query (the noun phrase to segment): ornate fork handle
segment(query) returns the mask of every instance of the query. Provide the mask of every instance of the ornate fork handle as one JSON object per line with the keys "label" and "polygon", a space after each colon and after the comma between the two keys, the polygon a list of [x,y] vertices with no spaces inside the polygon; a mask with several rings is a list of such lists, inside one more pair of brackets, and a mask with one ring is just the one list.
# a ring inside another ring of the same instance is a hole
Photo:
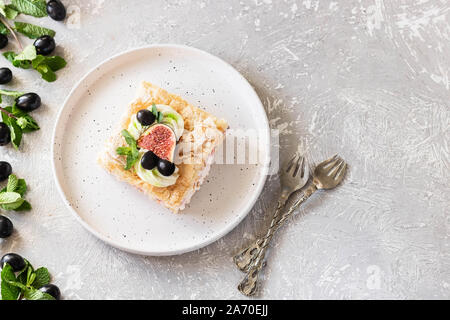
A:
{"label": "ornate fork handle", "polygon": [[269,228],[266,234],[266,236],[255,241],[254,243],[240,251],[240,252],[233,257],[233,260],[238,268],[243,272],[247,272],[250,267],[253,263],[261,249],[265,238],[272,232],[273,228],[275,228],[277,220],[279,219],[279,215],[281,210],[284,206],[286,201],[285,199],[280,199],[277,206],[276,210],[274,214]]}
{"label": "ornate fork handle", "polygon": [[297,200],[290,208],[287,213],[281,216],[276,222],[272,221],[274,225],[270,227],[268,232],[264,238],[258,239],[259,240],[255,243],[259,243],[260,250],[256,252],[256,257],[253,257],[251,266],[248,270],[247,274],[238,286],[239,291],[245,295],[250,296],[255,294],[257,287],[258,275],[263,266],[263,261],[265,256],[266,250],[273,236],[278,229],[284,224],[286,220],[290,218],[295,210],[299,206],[311,196],[318,188],[312,183],[305,191],[302,197]]}

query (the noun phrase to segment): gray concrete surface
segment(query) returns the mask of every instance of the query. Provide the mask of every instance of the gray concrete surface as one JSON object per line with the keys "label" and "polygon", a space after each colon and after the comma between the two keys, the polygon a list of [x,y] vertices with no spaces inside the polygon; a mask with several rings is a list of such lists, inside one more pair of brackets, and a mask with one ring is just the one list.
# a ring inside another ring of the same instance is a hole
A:
{"label": "gray concrete surface", "polygon": [[[443,0],[278,1],[274,0],[182,1],[63,0],[71,13],[64,24],[47,19],[19,18],[55,28],[59,52],[68,60],[68,65],[53,84],[45,83],[32,71],[14,69],[15,82],[6,88],[39,92],[45,104],[35,115],[43,130],[26,136],[20,153],[8,147],[0,150],[1,159],[10,161],[18,175],[27,179],[31,189],[27,196],[34,207],[33,212],[9,215],[17,227],[14,236],[0,242],[0,252],[18,251],[36,266],[46,265],[67,299],[170,299],[243,298],[235,288],[242,276],[234,267],[230,258],[236,250],[259,233],[266,222],[265,214],[275,206],[279,184],[275,175],[270,177],[259,201],[243,223],[222,239],[204,249],[174,257],[141,257],[116,250],[99,241],[82,228],[64,207],[53,182],[50,159],[51,135],[57,113],[73,84],[92,67],[112,55],[131,48],[156,43],[176,43],[194,46],[223,58],[243,74],[256,89],[266,108],[272,127],[281,130],[280,141],[284,155],[296,150],[299,141],[313,164],[335,153],[341,154],[351,165],[344,185],[334,191],[315,195],[275,240],[266,269],[261,297],[271,299],[450,299],[449,133],[450,111],[450,2]],[[10,63],[2,59],[1,67]]]}

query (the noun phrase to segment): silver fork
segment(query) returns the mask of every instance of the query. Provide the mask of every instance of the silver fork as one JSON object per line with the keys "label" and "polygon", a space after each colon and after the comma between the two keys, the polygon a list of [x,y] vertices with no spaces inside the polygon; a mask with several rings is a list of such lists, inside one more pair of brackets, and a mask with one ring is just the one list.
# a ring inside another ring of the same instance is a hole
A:
{"label": "silver fork", "polygon": [[298,199],[290,208],[287,213],[281,216],[277,221],[274,227],[270,229],[270,233],[265,236],[264,241],[263,249],[259,251],[257,256],[247,274],[238,286],[238,290],[245,295],[250,296],[254,295],[256,293],[258,277],[259,273],[263,266],[263,262],[265,255],[266,249],[275,232],[277,231],[301,204],[305,201],[316,191],[320,189],[331,189],[336,187],[344,178],[347,166],[343,159],[342,159],[336,155],[335,156],[321,163],[315,168],[311,185],[304,191],[303,196]]}
{"label": "silver fork", "polygon": [[305,186],[310,176],[308,164],[304,157],[296,153],[281,170],[281,186],[282,190],[279,198],[277,207],[265,236],[261,237],[252,244],[242,250],[234,256],[233,260],[239,269],[244,272],[248,271],[253,262],[257,257],[261,249],[262,249],[267,245],[265,242],[268,236],[276,225],[280,215],[281,209],[285,206],[286,202],[290,195]]}

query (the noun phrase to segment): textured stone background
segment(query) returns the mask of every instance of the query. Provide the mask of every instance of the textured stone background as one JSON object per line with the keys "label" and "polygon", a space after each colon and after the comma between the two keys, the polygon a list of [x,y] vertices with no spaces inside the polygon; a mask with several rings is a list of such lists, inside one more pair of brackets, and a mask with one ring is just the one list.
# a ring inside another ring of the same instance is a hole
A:
{"label": "textured stone background", "polygon": [[[32,71],[13,69],[16,81],[6,88],[39,92],[45,104],[35,115],[42,127],[39,132],[26,136],[20,153],[4,146],[0,151],[1,159],[12,162],[15,173],[26,178],[32,190],[27,195],[34,207],[33,212],[9,215],[17,228],[14,236],[0,243],[0,253],[12,251],[23,254],[36,266],[48,266],[66,299],[220,298],[242,298],[235,287],[243,275],[232,265],[231,256],[238,248],[258,234],[267,221],[265,214],[275,206],[279,184],[275,175],[270,177],[258,203],[242,224],[221,240],[201,250],[175,257],[142,257],[121,252],[102,243],[82,228],[65,208],[57,193],[51,172],[50,155],[51,135],[57,113],[73,84],[92,67],[112,55],[134,47],[155,43],[177,43],[190,45],[218,55],[239,70],[254,86],[265,105],[272,127],[281,130],[280,139],[284,156],[296,150],[299,142],[313,164],[335,153],[341,154],[351,166],[344,185],[334,191],[315,195],[275,240],[266,269],[262,298],[328,299],[357,298],[367,299],[450,298],[450,196],[449,189],[450,55],[450,3],[445,0],[276,1],[272,0],[192,1],[63,0],[71,14],[64,24],[47,19],[19,18],[55,28],[58,50],[69,62],[55,84],[46,84]],[[9,63],[0,59],[2,67]]]}

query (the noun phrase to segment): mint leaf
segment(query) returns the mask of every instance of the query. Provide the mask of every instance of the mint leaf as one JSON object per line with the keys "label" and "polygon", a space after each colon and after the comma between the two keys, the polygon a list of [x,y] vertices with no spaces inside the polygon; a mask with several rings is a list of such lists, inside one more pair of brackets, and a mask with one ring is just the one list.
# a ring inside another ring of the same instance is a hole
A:
{"label": "mint leaf", "polygon": [[[6,113],[2,112],[1,113],[3,122],[9,127],[11,136],[11,141],[14,147],[14,148],[18,149],[19,146],[22,139],[22,129],[17,124],[16,119],[9,117]],[[5,108],[3,109],[7,109],[9,108]]]}
{"label": "mint leaf", "polygon": [[45,0],[11,0],[11,3],[17,12],[36,17],[43,17],[47,16],[46,5],[46,4]]}
{"label": "mint leaf", "polygon": [[158,111],[156,106],[154,102],[152,105],[152,112],[153,114],[157,119],[158,115]]}
{"label": "mint leaf", "polygon": [[22,206],[22,205],[25,200],[21,198],[16,201],[11,203],[3,204],[0,205],[0,207],[4,210],[11,211],[15,211]]}
{"label": "mint leaf", "polygon": [[20,125],[18,126],[22,128],[22,131],[28,124],[28,122],[26,118],[22,117],[17,119],[17,124]]}
{"label": "mint leaf", "polygon": [[[11,140],[14,147],[18,150],[22,137],[23,133],[26,133],[40,129],[36,121],[26,112],[19,109],[15,105],[12,107],[8,107],[2,108],[16,117],[10,117],[6,112],[1,112],[1,116],[4,123],[9,127],[11,134]],[[4,90],[0,90],[0,95],[9,95],[14,97],[19,96],[23,93],[19,92],[11,91]]]}
{"label": "mint leaf", "polygon": [[50,275],[47,268],[43,267],[39,267],[35,272],[35,278],[31,285],[36,288],[39,288],[50,283]]}
{"label": "mint leaf", "polygon": [[0,0],[0,14],[4,16],[6,16],[5,8],[6,6],[3,0]]}
{"label": "mint leaf", "polygon": [[29,270],[34,271],[34,269],[32,265],[30,264],[28,260],[24,259],[25,261],[25,266],[22,270],[18,272],[17,279],[21,284],[26,285],[27,283],[27,281]]}
{"label": "mint leaf", "polygon": [[13,5],[9,4],[7,5],[6,5],[4,9],[5,17],[10,20],[12,20],[16,18],[19,13],[18,12]]}
{"label": "mint leaf", "polygon": [[50,29],[24,22],[14,22],[15,28],[15,30],[23,34],[29,38],[31,39],[35,39],[45,35],[50,35],[48,36],[54,37],[56,33],[55,32],[55,31]]}
{"label": "mint leaf", "polygon": [[34,280],[36,276],[35,276],[33,267],[31,265],[27,268],[26,279],[26,283],[25,281],[26,286],[32,285],[31,284]]}
{"label": "mint leaf", "polygon": [[35,59],[32,62],[32,67],[40,73],[43,79],[49,82],[53,82],[57,79],[55,72],[65,67],[67,63],[62,57],[58,56],[52,56],[48,57],[40,55],[37,55]]}
{"label": "mint leaf", "polygon": [[119,147],[116,149],[116,153],[119,155],[126,155],[131,154],[131,148],[129,147]]}
{"label": "mint leaf", "polygon": [[44,80],[48,82],[54,82],[56,79],[57,78],[55,73],[51,69],[48,65],[42,64],[35,69],[41,74],[41,75]]}
{"label": "mint leaf", "polygon": [[0,14],[3,14],[1,15],[6,16],[6,14],[4,10],[5,10],[5,2],[4,4],[3,0],[1,0],[0,3]]}
{"label": "mint leaf", "polygon": [[37,289],[33,288],[27,288],[24,293],[24,297],[28,300],[54,300],[56,299],[52,296]]}
{"label": "mint leaf", "polygon": [[[0,89],[0,96],[9,96],[14,98],[14,99],[24,94],[24,92],[8,90],[4,89]],[[1,99],[0,101],[1,103]]]}
{"label": "mint leaf", "polygon": [[27,115],[25,116],[19,117],[17,120],[17,124],[21,127],[23,132],[26,133],[37,130],[41,129],[40,128],[36,122],[31,116]]}
{"label": "mint leaf", "polygon": [[44,57],[44,61],[43,62],[48,65],[51,70],[55,72],[63,68],[67,65],[67,63],[62,57],[58,56],[51,56],[47,57]]}
{"label": "mint leaf", "polygon": [[21,199],[21,195],[19,193],[13,192],[9,192],[8,191],[0,193],[0,204],[8,204],[16,202]]}
{"label": "mint leaf", "polygon": [[35,49],[34,45],[27,45],[29,46],[25,47],[23,51],[17,55],[15,56],[14,60],[18,61],[27,60],[34,60],[37,56],[36,47]]}
{"label": "mint leaf", "polygon": [[30,203],[28,201],[24,200],[22,204],[18,207],[15,209],[13,209],[13,211],[17,211],[19,212],[24,211],[28,211],[32,209],[32,207]]}
{"label": "mint leaf", "polygon": [[[4,16],[8,19],[10,20],[15,19],[18,14],[18,13],[14,6],[10,4],[6,5],[5,4],[3,0],[1,1],[0,2],[0,14]],[[9,30],[8,31],[9,33]]]}
{"label": "mint leaf", "polygon": [[[13,107],[6,107],[5,109],[12,114],[17,117],[16,121],[18,126],[22,129],[23,133],[27,133],[32,131],[39,130],[40,128],[36,121],[26,112],[22,110],[21,110],[14,105]],[[1,96],[1,91],[0,94]]]}
{"label": "mint leaf", "polygon": [[22,211],[26,211],[31,209],[31,204],[22,198],[28,188],[24,179],[19,179],[13,174],[11,174],[8,179],[7,186],[0,191],[0,208],[7,210]]}
{"label": "mint leaf", "polygon": [[126,155],[126,165],[124,168],[125,170],[129,170],[139,158],[139,152],[137,148],[137,143],[133,136],[126,130],[122,130],[122,134],[129,147],[120,147],[116,149],[116,152],[120,155]]}
{"label": "mint leaf", "polygon": [[[6,191],[7,192],[1,192],[0,195],[0,206],[2,209],[10,211],[11,210],[15,210],[21,207],[24,201],[25,201],[21,196],[19,193]],[[8,191],[8,186],[7,189]]]}
{"label": "mint leaf", "polygon": [[7,187],[6,187],[7,192],[13,192],[17,189],[19,181],[19,180],[14,174],[10,174],[8,178]]}
{"label": "mint leaf", "polygon": [[126,130],[122,130],[122,134],[125,139],[125,140],[130,147],[137,146],[136,141],[132,135]]}
{"label": "mint leaf", "polygon": [[31,61],[25,60],[17,60],[14,58],[18,55],[14,52],[10,51],[6,52],[4,52],[3,55],[6,59],[10,61],[14,66],[18,68],[27,69],[31,68]]}
{"label": "mint leaf", "polygon": [[9,34],[10,31],[9,30],[0,20],[0,34],[6,35]]}
{"label": "mint leaf", "polygon": [[1,294],[2,300],[16,300],[19,298],[20,292],[20,288],[11,284],[11,282],[16,282],[17,280],[15,276],[14,272],[12,268],[9,264],[6,263],[3,267],[2,271],[1,272]]}
{"label": "mint leaf", "polygon": [[17,125],[16,120],[13,118],[9,118],[9,124],[11,136],[11,141],[14,147],[14,148],[18,149],[22,139],[22,132],[21,128]]}
{"label": "mint leaf", "polygon": [[17,186],[15,190],[15,192],[19,193],[22,196],[22,198],[27,190],[27,186],[26,183],[24,179],[19,179],[18,182]]}

